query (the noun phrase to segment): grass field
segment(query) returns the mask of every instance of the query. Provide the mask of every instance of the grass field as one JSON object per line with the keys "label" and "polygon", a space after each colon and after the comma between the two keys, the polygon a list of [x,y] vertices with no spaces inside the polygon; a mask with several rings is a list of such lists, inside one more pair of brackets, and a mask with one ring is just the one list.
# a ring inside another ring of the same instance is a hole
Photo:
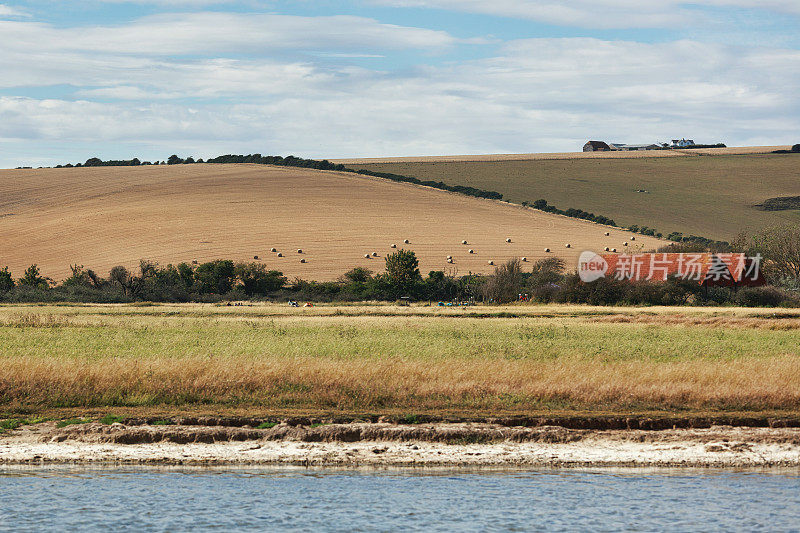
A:
{"label": "grass field", "polygon": [[[545,247],[574,265],[581,250],[620,247],[630,234],[615,229],[605,238],[606,227],[494,201],[464,196],[434,189],[351,174],[259,165],[176,165],[138,167],[109,167],[0,171],[0,269],[7,264],[18,278],[29,264],[38,262],[43,274],[60,280],[69,274],[69,264],[82,264],[105,276],[115,264],[136,268],[141,258],[174,263],[217,259],[252,260],[257,255],[268,267],[309,280],[334,280],[357,265],[381,272],[392,243],[417,253],[423,275],[432,270],[491,273],[490,261],[498,263],[520,255],[534,260],[546,256]],[[659,246],[658,240],[638,237],[636,243],[644,247]],[[285,255],[281,259],[269,250],[274,247]],[[374,251],[379,256],[367,259]]]}
{"label": "grass field", "polygon": [[644,309],[561,306],[525,306],[443,309],[432,307],[359,306],[294,309],[272,305],[233,307],[202,305],[161,306],[8,306],[0,308],[0,418],[77,410],[168,413],[185,410],[215,414],[223,410],[260,415],[283,412],[338,413],[454,413],[489,416],[507,413],[576,412],[580,413],[701,412],[796,412],[800,406],[800,315],[796,311],[660,308]]}
{"label": "grass field", "polygon": [[467,185],[501,192],[505,199],[519,203],[544,198],[551,204],[563,209],[574,207],[612,218],[620,225],[646,225],[666,234],[675,231],[728,241],[743,230],[752,231],[774,224],[800,221],[800,210],[764,212],[752,207],[769,198],[800,195],[800,154],[761,154],[731,155],[723,149],[709,152],[717,155],[664,156],[659,152],[640,152],[631,157],[574,154],[572,158],[489,159],[485,160],[396,160],[392,162],[353,163],[348,166],[442,181],[452,185]]}

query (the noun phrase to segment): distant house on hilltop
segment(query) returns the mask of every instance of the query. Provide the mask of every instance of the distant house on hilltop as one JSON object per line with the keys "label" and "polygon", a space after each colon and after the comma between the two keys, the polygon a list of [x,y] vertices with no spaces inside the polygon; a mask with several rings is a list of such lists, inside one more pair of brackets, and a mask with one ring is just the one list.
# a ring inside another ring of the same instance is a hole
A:
{"label": "distant house on hilltop", "polygon": [[606,143],[602,141],[594,141],[590,140],[584,145],[583,150],[584,152],[603,151],[609,151],[613,149]]}
{"label": "distant house on hilltop", "polygon": [[695,142],[690,139],[673,139],[671,147],[674,148],[683,148],[695,146]]}

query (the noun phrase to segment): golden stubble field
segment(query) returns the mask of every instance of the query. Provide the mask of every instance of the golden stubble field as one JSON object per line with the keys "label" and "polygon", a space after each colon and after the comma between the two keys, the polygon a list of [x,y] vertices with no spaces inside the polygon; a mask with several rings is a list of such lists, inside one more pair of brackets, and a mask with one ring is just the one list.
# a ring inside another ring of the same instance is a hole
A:
{"label": "golden stubble field", "polygon": [[[552,254],[564,258],[572,267],[581,251],[609,246],[629,250],[661,246],[661,240],[639,236],[631,243],[628,232],[504,203],[459,195],[433,189],[350,174],[258,165],[196,165],[113,167],[0,171],[0,267],[8,265],[17,278],[29,264],[38,263],[43,274],[59,280],[69,275],[69,264],[82,264],[104,276],[115,264],[136,268],[140,259],[156,260],[162,264],[220,259],[253,260],[256,255],[267,265],[290,276],[313,280],[333,280],[357,265],[381,272],[391,245],[416,251],[423,274],[431,270],[489,273],[498,263],[513,257],[528,257],[529,263]],[[281,258],[269,251],[273,247],[285,255]],[[378,257],[364,258],[375,251]]]}

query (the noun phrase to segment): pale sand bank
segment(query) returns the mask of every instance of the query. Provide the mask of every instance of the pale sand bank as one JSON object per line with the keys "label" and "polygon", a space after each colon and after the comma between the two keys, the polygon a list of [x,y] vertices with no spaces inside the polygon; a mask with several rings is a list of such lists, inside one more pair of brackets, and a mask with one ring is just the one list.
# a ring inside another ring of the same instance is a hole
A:
{"label": "pale sand bank", "polygon": [[534,428],[496,426],[489,424],[425,424],[415,425],[369,424],[333,424],[315,428],[282,424],[270,429],[193,426],[107,426],[96,423],[56,428],[53,422],[20,428],[0,435],[0,464],[78,463],[82,464],[247,465],[372,466],[475,466],[498,467],[533,466],[630,466],[759,467],[769,466],[800,467],[800,428],[741,428],[717,426],[706,429],[678,429],[659,431],[623,430],[573,430],[550,426]]}

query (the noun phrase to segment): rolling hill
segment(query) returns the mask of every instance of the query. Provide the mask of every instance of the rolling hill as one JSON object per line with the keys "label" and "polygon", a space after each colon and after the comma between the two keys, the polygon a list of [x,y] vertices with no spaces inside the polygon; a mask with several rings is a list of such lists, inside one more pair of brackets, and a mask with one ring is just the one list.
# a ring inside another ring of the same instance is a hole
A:
{"label": "rolling hill", "polygon": [[[259,165],[195,164],[191,165],[0,170],[0,267],[8,265],[17,278],[30,263],[37,263],[44,274],[60,280],[70,274],[69,264],[82,264],[105,276],[111,267],[120,264],[134,269],[143,257],[163,264],[217,259],[260,260],[290,276],[313,280],[333,280],[357,265],[381,272],[391,244],[417,252],[422,272],[456,269],[459,274],[493,271],[489,261],[500,262],[520,255],[532,260],[555,254],[574,265],[581,250],[620,247],[631,233],[501,202],[464,196],[430,188],[345,173]],[[664,243],[638,235],[627,249],[651,248]],[[284,257],[269,251],[274,246]]]}
{"label": "rolling hill", "polygon": [[800,222],[800,210],[764,211],[754,207],[770,198],[800,195],[800,155],[767,153],[774,149],[789,147],[752,147],[744,148],[642,152],[605,152],[562,154],[527,154],[504,156],[471,156],[340,160],[352,168],[406,175],[429,180],[439,180],[450,185],[463,185],[498,191],[508,200],[516,203],[531,202],[541,198],[562,209],[574,207],[606,216],[624,226],[648,226],[666,234],[674,231],[728,241],[743,230],[752,232],[769,225],[786,222]]}

